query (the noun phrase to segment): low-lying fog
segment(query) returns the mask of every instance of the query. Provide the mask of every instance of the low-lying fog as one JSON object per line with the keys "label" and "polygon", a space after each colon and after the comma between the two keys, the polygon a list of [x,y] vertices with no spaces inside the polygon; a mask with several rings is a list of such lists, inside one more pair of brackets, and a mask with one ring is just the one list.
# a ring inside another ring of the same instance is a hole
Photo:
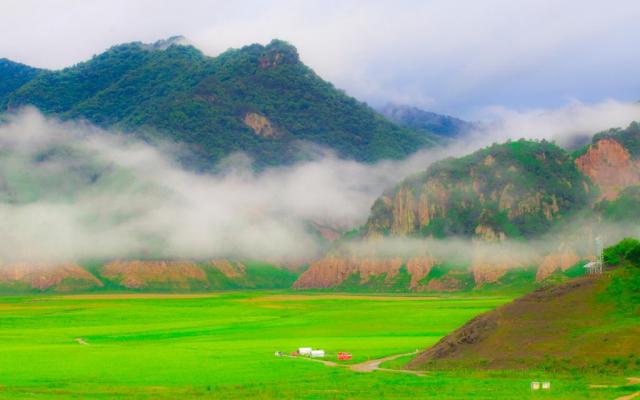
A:
{"label": "low-lying fog", "polygon": [[[363,224],[375,199],[385,190],[412,173],[426,169],[434,160],[465,154],[484,146],[511,138],[547,138],[564,145],[574,144],[599,131],[613,127],[622,127],[640,118],[640,105],[609,101],[594,105],[574,103],[562,109],[519,112],[501,109],[493,109],[495,118],[465,140],[447,147],[421,151],[403,161],[385,161],[370,165],[339,159],[328,150],[323,157],[291,166],[274,168],[255,173],[245,155],[235,154],[224,161],[225,168],[217,174],[198,174],[184,169],[173,159],[179,148],[169,144],[153,146],[115,132],[107,132],[85,123],[60,121],[45,117],[36,110],[29,108],[0,117],[0,136],[0,261],[39,261],[54,262],[92,258],[120,258],[141,256],[183,258],[233,257],[237,258],[302,260],[319,255],[325,245],[310,228],[311,223],[347,229]],[[387,246],[390,252],[425,246],[425,242],[393,240]]]}

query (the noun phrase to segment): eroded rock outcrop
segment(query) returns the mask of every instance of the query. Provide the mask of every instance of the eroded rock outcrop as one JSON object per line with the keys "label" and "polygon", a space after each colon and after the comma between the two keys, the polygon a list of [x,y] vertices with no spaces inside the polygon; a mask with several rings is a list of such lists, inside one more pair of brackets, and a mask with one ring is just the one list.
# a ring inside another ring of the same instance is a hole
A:
{"label": "eroded rock outcrop", "polygon": [[101,271],[101,275],[110,280],[114,281],[127,288],[138,289],[156,286],[179,289],[189,289],[195,287],[200,287],[205,288],[209,286],[206,274],[196,263],[187,261],[116,261],[106,264]]}
{"label": "eroded rock outcrop", "polygon": [[519,141],[490,147],[459,159],[448,159],[434,164],[425,172],[412,176],[382,195],[374,204],[365,228],[369,237],[415,235],[431,237],[461,236],[482,238],[491,241],[501,241],[514,236],[532,236],[542,234],[565,216],[581,209],[588,204],[589,184],[565,151],[550,143],[540,142]]}
{"label": "eroded rock outcrop", "polygon": [[633,160],[628,150],[621,144],[613,138],[605,138],[598,141],[593,145],[589,147],[586,153],[576,159],[576,164],[578,168],[602,189],[602,195],[607,199],[611,200],[616,198],[621,190],[628,186],[640,184],[640,161]]}
{"label": "eroded rock outcrop", "polygon": [[569,248],[565,248],[546,256],[540,261],[536,276],[536,280],[539,281],[543,280],[551,275],[558,270],[565,271],[582,260],[583,258],[579,257],[573,249]]}
{"label": "eroded rock outcrop", "polygon": [[498,252],[490,255],[485,253],[474,253],[470,269],[473,275],[475,284],[478,287],[488,284],[497,282],[509,271],[518,268],[522,268],[532,265],[536,262],[529,254],[522,254],[502,253]]}
{"label": "eroded rock outcrop", "polygon": [[268,118],[263,115],[254,112],[250,112],[244,115],[243,121],[247,126],[253,130],[256,135],[267,138],[277,138],[281,136],[281,132],[277,129],[274,126]]}
{"label": "eroded rock outcrop", "polygon": [[404,265],[411,278],[408,288],[413,289],[418,288],[420,280],[427,276],[435,261],[430,257],[415,257],[404,259],[399,257],[391,258],[359,257],[342,257],[330,256],[313,263],[294,283],[294,287],[300,289],[337,287],[350,277],[357,274],[360,278],[360,283],[364,284],[374,277],[385,275],[385,282],[389,283],[398,273]]}
{"label": "eroded rock outcrop", "polygon": [[74,263],[57,264],[35,263],[14,263],[10,264],[0,265],[0,285],[11,286],[21,285],[28,289],[63,291],[67,291],[87,289],[103,286],[102,282],[89,272],[80,266]]}
{"label": "eroded rock outcrop", "polygon": [[234,262],[227,260],[222,259],[220,260],[215,260],[211,261],[212,266],[222,273],[225,277],[233,279],[236,278],[241,278],[245,276],[246,272],[246,268],[242,263],[238,262]]}

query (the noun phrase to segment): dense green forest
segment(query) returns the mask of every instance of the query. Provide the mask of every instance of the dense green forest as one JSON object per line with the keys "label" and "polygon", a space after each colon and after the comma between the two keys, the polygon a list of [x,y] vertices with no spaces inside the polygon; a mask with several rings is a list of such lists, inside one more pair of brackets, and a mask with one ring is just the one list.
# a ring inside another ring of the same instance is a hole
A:
{"label": "dense green forest", "polygon": [[[297,50],[286,42],[275,40],[265,46],[256,44],[227,51],[216,57],[207,57],[194,47],[162,42],[162,46],[133,43],[116,46],[90,60],[59,71],[40,71],[26,69],[21,73],[12,73],[9,81],[0,88],[0,109],[14,109],[26,105],[34,105],[42,111],[65,119],[82,118],[99,125],[134,132],[147,140],[166,139],[185,145],[191,155],[183,160],[197,169],[209,169],[222,158],[236,151],[244,151],[254,158],[258,167],[290,163],[317,155],[318,149],[304,143],[313,143],[333,149],[339,156],[366,162],[404,157],[423,147],[433,144],[433,136],[400,127],[387,120],[365,104],[356,100],[322,79],[300,61]],[[2,77],[7,76],[6,67],[0,65]]]}
{"label": "dense green forest", "polygon": [[9,60],[5,58],[0,58],[0,99],[10,93],[14,91],[34,78],[40,71],[40,70],[18,63]]}

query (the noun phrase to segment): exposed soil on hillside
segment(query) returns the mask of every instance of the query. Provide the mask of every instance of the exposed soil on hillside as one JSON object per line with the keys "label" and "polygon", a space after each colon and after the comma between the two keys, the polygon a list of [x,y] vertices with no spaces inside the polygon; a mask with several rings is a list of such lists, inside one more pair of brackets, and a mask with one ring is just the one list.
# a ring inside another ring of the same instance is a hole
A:
{"label": "exposed soil on hillside", "polygon": [[191,287],[194,282],[199,282],[204,287],[208,287],[208,283],[206,275],[195,263],[184,261],[119,261],[107,264],[103,269],[102,274],[105,278],[118,281],[122,285],[128,288],[142,288],[155,285],[170,285],[173,287],[186,289]]}
{"label": "exposed soil on hillside", "polygon": [[579,278],[564,284],[539,289],[506,305],[477,317],[441,340],[437,344],[423,352],[408,364],[408,368],[415,369],[466,366],[470,367],[519,369],[548,361],[550,357],[570,361],[573,366],[591,365],[594,360],[602,361],[609,357],[627,357],[640,347],[640,326],[636,324],[625,324],[616,319],[616,308],[614,303],[600,300],[600,295],[610,281],[610,277],[604,276]]}
{"label": "exposed soil on hillside", "polygon": [[80,266],[74,263],[58,264],[50,265],[42,263],[15,263],[13,264],[0,265],[0,284],[9,285],[23,285],[28,288],[36,289],[41,291],[50,290],[62,292],[71,291],[79,289],[89,289],[103,286],[103,284],[94,276]]}
{"label": "exposed soil on hillside", "polygon": [[606,138],[599,141],[588,149],[585,154],[576,159],[576,164],[578,168],[602,189],[602,196],[610,200],[616,198],[621,189],[627,186],[640,184],[640,162],[636,161],[632,159],[628,150],[614,139]]}

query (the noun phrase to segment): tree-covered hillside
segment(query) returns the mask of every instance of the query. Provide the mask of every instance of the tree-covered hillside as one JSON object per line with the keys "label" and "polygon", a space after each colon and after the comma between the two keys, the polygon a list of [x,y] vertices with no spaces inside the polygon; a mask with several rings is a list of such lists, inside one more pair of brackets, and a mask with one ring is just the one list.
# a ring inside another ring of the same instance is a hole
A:
{"label": "tree-covered hillside", "polygon": [[408,178],[378,199],[373,205],[370,217],[365,228],[369,234],[415,235],[441,237],[456,235],[482,237],[488,239],[511,237],[529,237],[543,233],[557,221],[585,207],[589,202],[590,188],[588,180],[577,168],[569,154],[553,143],[521,140],[492,146],[461,158],[451,158],[435,163],[425,171]]}
{"label": "tree-covered hillside", "polygon": [[296,49],[286,42],[275,40],[266,46],[256,44],[227,51],[216,57],[207,57],[195,48],[165,41],[158,45],[133,43],[116,46],[86,62],[58,71],[45,71],[10,93],[0,93],[0,109],[13,109],[25,105],[34,105],[44,112],[66,118],[83,118],[100,125],[135,132],[147,138],[169,139],[185,145],[196,155],[189,163],[198,168],[207,169],[232,152],[243,151],[254,157],[259,166],[289,163],[311,155],[312,150],[302,142],[309,142],[333,148],[340,156],[367,162],[388,158],[401,158],[431,143],[426,136],[398,126],[388,121],[366,105],[347,95],[319,77],[300,61]]}
{"label": "tree-covered hillside", "polygon": [[40,71],[39,69],[30,67],[22,64],[11,61],[5,58],[0,58],[0,98],[14,91],[35,77]]}
{"label": "tree-covered hillside", "polygon": [[633,159],[640,159],[640,122],[634,121],[626,129],[616,128],[593,135],[592,143],[595,144],[601,140],[608,138],[612,139],[620,143],[629,153]]}

